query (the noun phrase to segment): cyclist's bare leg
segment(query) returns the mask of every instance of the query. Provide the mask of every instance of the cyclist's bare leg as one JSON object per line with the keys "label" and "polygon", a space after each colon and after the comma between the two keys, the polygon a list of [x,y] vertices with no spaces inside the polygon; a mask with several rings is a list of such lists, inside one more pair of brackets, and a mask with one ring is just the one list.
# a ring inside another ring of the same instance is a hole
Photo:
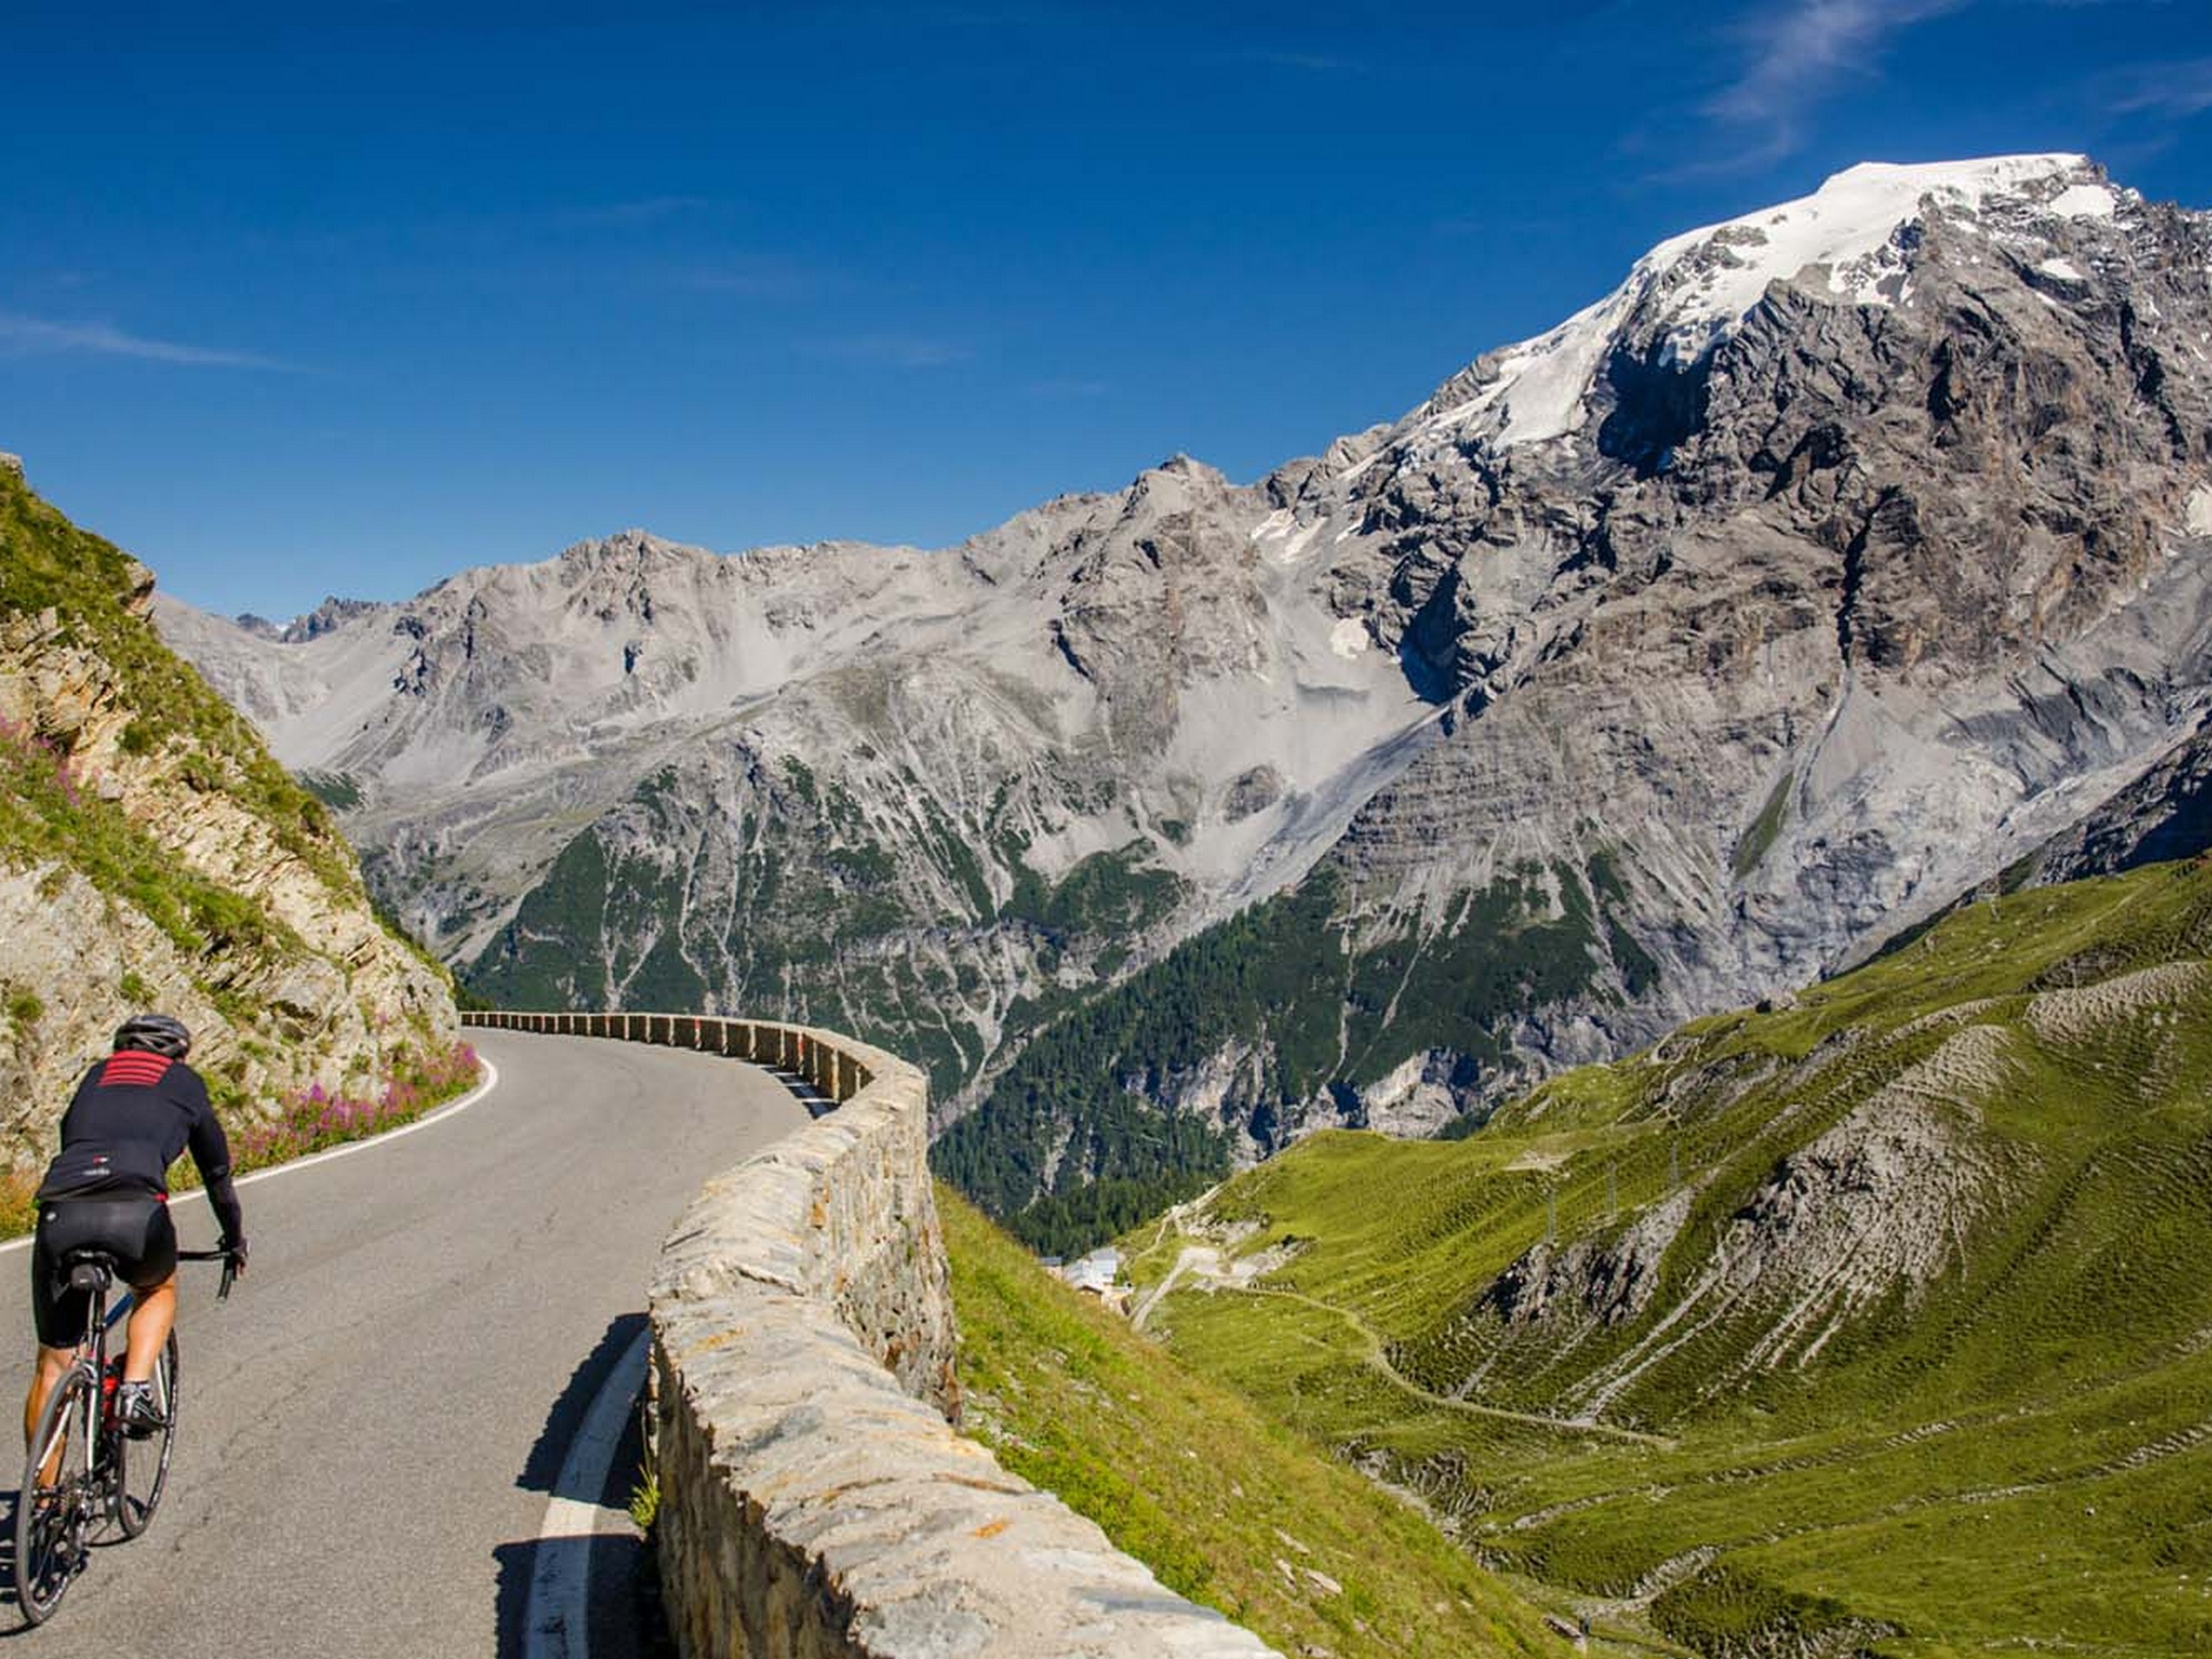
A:
{"label": "cyclist's bare leg", "polygon": [[156,1363],[173,1328],[176,1302],[176,1276],[174,1272],[165,1281],[149,1290],[135,1292],[129,1323],[124,1377],[130,1381],[149,1381],[153,1377]]}
{"label": "cyclist's bare leg", "polygon": [[37,1348],[37,1358],[24,1408],[23,1433],[27,1446],[48,1395],[74,1357],[74,1349],[67,1347],[58,1348],[41,1345]]}
{"label": "cyclist's bare leg", "polygon": [[[75,1356],[73,1348],[53,1348],[41,1345],[38,1347],[36,1362],[24,1408],[23,1432],[27,1452],[40,1414],[48,1397]],[[49,1467],[41,1471],[41,1479],[54,1479],[58,1472],[49,1459]]]}

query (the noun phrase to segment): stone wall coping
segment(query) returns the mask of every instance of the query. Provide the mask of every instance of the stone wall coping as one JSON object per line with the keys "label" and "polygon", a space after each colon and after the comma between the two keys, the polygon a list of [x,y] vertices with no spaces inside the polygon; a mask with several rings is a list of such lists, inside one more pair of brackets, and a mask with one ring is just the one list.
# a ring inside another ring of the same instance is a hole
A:
{"label": "stone wall coping", "polygon": [[951,1402],[950,1301],[927,1166],[927,1080],[898,1057],[820,1028],[690,1015],[537,1015],[502,1012],[465,1015],[468,1023],[659,1041],[729,1054],[789,1056],[838,1109],[706,1183],[665,1243],[649,1296],[659,1391],[660,1546],[671,1625],[685,1655],[865,1656],[871,1659],[1255,1659],[1274,1651],[1221,1615],[1175,1595],[1089,1521],[1001,1467],[988,1449],[958,1434],[939,1406]]}

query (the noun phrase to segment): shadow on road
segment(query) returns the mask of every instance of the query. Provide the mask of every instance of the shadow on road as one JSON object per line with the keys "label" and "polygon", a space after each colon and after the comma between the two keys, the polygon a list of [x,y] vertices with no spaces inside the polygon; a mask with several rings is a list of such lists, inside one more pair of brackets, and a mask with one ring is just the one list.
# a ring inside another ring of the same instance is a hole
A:
{"label": "shadow on road", "polygon": [[[531,1642],[531,1586],[550,1568],[581,1576],[591,1585],[589,1648],[601,1656],[640,1656],[642,1659],[674,1659],[660,1611],[657,1569],[645,1539],[626,1526],[621,1531],[509,1541],[496,1548],[498,1655],[505,1659],[546,1654],[582,1655],[587,1649],[570,1632],[554,1641]],[[601,1491],[564,1490],[559,1484],[563,1465],[586,1416],[617,1364],[646,1326],[644,1313],[618,1317],[576,1369],[550,1411],[515,1484],[524,1490],[624,1511],[641,1476],[644,1451],[639,1413],[632,1409]]]}
{"label": "shadow on road", "polygon": [[812,1118],[818,1119],[837,1109],[838,1103],[823,1093],[800,1074],[773,1065],[762,1065],[760,1068],[772,1075],[805,1107]]}

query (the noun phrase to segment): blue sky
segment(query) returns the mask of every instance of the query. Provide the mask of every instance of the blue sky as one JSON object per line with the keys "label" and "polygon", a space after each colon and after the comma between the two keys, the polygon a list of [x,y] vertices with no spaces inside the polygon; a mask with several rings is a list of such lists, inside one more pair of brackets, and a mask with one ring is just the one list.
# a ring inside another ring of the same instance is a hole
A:
{"label": "blue sky", "polygon": [[50,499],[149,561],[169,589],[213,608],[293,614],[328,592],[397,598],[470,563],[531,558],[632,524],[719,549],[832,537],[943,545],[1063,491],[1109,488],[1179,449],[1245,480],[1409,406],[1480,351],[1542,329],[1603,292],[1663,235],[1797,194],[1853,162],[2083,149],[2148,195],[2212,206],[2212,7],[2128,0],[1790,0],[1758,8],[1578,3],[1429,7],[922,4],[750,8],[575,5],[355,5],[337,22],[296,6],[60,8],[34,1],[10,12],[0,123],[0,438]]}

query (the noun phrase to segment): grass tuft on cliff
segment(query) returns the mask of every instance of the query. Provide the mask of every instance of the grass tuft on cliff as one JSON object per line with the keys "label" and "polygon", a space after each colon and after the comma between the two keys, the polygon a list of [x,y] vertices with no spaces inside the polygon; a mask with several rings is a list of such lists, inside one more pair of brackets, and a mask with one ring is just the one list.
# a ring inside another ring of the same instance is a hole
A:
{"label": "grass tuft on cliff", "polygon": [[1700,1020],[1637,1057],[1560,1076],[1453,1144],[1324,1134],[1225,1185],[1189,1225],[1132,1235],[1133,1277],[1157,1283],[1190,1249],[1270,1257],[1243,1288],[1172,1291],[1151,1322],[1182,1358],[1322,1448],[1422,1492],[1482,1557],[1573,1597],[1603,1630],[1717,1654],[1964,1655],[2045,1649],[2142,1656],[2212,1652],[2212,864],[2199,861],[1973,904],[1895,954],[1806,992],[1792,1007]]}
{"label": "grass tuft on cliff", "polygon": [[1324,1457],[1231,1391],[1193,1375],[1112,1313],[1045,1271],[1027,1251],[947,1186],[938,1196],[945,1230],[960,1336],[958,1366],[969,1433],[993,1447],[1002,1464],[1097,1522],[1121,1548],[1147,1563],[1170,1589],[1221,1611],[1287,1654],[1459,1656],[1557,1651],[1534,1611],[1459,1551],[1416,1510]]}
{"label": "grass tuft on cliff", "polygon": [[[25,1177],[43,1165],[67,1092],[116,1022],[135,1007],[166,1005],[198,1028],[198,1065],[233,1133],[268,1142],[256,1155],[283,1156],[282,1142],[356,1131],[449,1085],[446,1061],[402,1064],[397,1054],[443,1055],[454,1040],[440,990],[450,977],[388,924],[395,948],[359,950],[372,910],[354,860],[325,805],[284,772],[250,726],[157,637],[146,611],[151,575],[111,543],[73,524],[8,467],[0,468],[0,866],[7,885],[7,1023],[0,1032],[0,1082],[19,1103],[0,1146],[0,1161]],[[344,1122],[323,1121],[337,1106],[291,1099],[321,1078],[345,1095]]]}
{"label": "grass tuft on cliff", "polygon": [[122,744],[133,756],[150,756],[174,747],[181,775],[192,788],[222,790],[267,823],[286,850],[298,855],[328,886],[345,893],[362,891],[358,870],[325,805],[283,769],[240,715],[158,637],[150,621],[130,608],[130,601],[150,580],[142,567],[105,539],[80,528],[33,492],[18,472],[0,467],[0,614],[35,618],[51,609],[67,640],[96,652],[114,671],[121,699],[135,712]]}

